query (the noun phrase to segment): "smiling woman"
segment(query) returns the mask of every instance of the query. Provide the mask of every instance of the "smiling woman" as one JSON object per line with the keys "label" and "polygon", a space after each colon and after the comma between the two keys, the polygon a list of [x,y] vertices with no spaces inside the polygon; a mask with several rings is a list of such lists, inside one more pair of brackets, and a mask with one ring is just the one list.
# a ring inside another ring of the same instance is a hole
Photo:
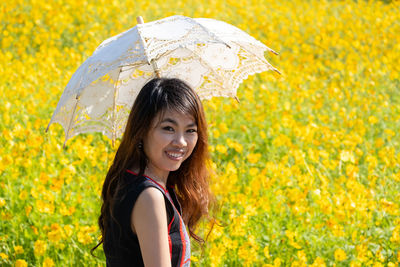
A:
{"label": "smiling woman", "polygon": [[[148,134],[144,141],[144,151],[149,160],[147,167],[156,177],[160,177],[161,180],[164,185],[170,171],[174,171],[178,169],[183,161],[187,159],[191,154],[197,142],[198,137],[197,130],[197,125],[191,115],[185,114],[172,110],[168,110],[161,114],[154,121]],[[160,118],[162,114],[164,118]]]}
{"label": "smiling woman", "polygon": [[103,201],[99,223],[102,234],[102,240],[93,250],[102,243],[108,266],[190,266],[190,244],[189,235],[199,242],[204,241],[194,233],[198,221],[207,214],[212,201],[212,196],[209,189],[206,162],[208,158],[207,128],[202,105],[198,95],[183,81],[176,79],[157,78],[152,80],[143,87],[133,105],[122,140],[103,185],[102,195]]}

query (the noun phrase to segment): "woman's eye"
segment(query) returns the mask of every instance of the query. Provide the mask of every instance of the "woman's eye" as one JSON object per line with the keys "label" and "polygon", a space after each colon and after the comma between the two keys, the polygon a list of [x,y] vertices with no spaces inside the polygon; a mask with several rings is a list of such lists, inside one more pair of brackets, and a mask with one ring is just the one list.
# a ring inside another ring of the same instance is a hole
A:
{"label": "woman's eye", "polygon": [[195,129],[188,129],[187,132],[192,133],[194,133],[198,131]]}
{"label": "woman's eye", "polygon": [[173,131],[173,128],[169,126],[165,126],[167,127],[163,127],[163,130],[169,131]]}

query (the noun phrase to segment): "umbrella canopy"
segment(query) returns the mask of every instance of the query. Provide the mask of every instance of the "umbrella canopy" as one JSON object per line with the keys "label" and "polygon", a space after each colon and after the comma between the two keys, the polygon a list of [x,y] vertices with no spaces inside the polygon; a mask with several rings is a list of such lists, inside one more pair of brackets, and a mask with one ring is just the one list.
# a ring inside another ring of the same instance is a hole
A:
{"label": "umbrella canopy", "polygon": [[243,31],[225,22],[206,18],[192,18],[181,16],[173,16],[156,21],[138,25],[118,35],[105,40],[83,64],[75,72],[67,85],[55,110],[46,131],[52,123],[59,123],[63,126],[65,133],[65,142],[77,134],[89,132],[101,132],[114,141],[123,134],[128,116],[135,99],[143,85],[154,77],[179,78],[187,82],[197,93],[201,99],[208,99],[215,96],[230,97],[236,97],[236,91],[240,83],[250,75],[269,70],[277,70],[268,63],[264,57],[265,51],[275,52]]}

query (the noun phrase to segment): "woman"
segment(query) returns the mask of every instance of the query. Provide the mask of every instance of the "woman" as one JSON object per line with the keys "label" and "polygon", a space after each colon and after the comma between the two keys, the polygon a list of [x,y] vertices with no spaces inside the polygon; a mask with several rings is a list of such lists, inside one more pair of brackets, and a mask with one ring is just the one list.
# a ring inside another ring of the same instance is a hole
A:
{"label": "woman", "polygon": [[185,226],[187,226],[190,236],[199,242],[204,241],[194,233],[196,225],[201,217],[208,214],[208,210],[212,197],[209,190],[206,163],[208,158],[207,131],[203,108],[200,100],[196,93],[183,81],[176,79],[156,78],[147,83],[142,89],[137,97],[130,113],[122,140],[104,182],[102,193],[103,202],[99,219],[99,225],[102,232],[102,239],[96,248],[102,243],[108,266],[190,266],[190,240]]}

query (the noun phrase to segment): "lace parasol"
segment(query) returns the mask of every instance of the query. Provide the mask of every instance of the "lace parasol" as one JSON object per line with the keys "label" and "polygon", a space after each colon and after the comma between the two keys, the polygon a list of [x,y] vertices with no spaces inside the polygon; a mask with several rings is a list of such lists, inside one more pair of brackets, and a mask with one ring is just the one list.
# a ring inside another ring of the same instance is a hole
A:
{"label": "lace parasol", "polygon": [[156,21],[138,25],[101,43],[91,56],[78,68],[68,83],[54,112],[46,131],[52,123],[60,123],[65,130],[65,138],[64,147],[67,140],[80,133],[93,132],[101,132],[110,138],[113,142],[123,134],[130,110],[139,91],[147,81],[157,76],[172,78],[179,78],[185,81],[195,89],[201,99],[208,99],[215,96],[230,97],[236,97],[236,91],[240,83],[250,75],[269,70],[279,71],[269,64],[264,57],[265,51],[275,52],[243,31],[225,22],[206,18],[192,18],[181,16],[173,16]]}

